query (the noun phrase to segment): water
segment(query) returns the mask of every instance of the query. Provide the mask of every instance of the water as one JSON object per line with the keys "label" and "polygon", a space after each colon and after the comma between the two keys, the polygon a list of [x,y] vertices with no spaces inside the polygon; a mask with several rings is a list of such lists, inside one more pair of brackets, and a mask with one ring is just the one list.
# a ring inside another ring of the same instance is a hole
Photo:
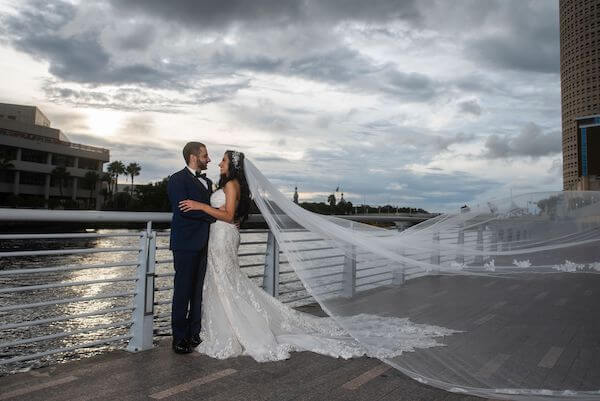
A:
{"label": "water", "polygon": [[[127,234],[133,236],[77,239],[9,240],[0,240],[0,251],[132,247],[139,247],[139,230],[97,230],[98,234]],[[98,283],[80,286],[45,289],[4,294],[0,294],[0,306],[27,304],[58,299],[77,298],[131,292],[135,290],[135,281]],[[118,267],[0,276],[0,288],[43,284],[64,283],[110,279],[132,279],[136,277],[136,266]],[[0,325],[88,313],[93,311],[133,306],[133,296],[126,296],[57,305],[20,309],[0,313]],[[82,265],[86,266],[100,264],[137,262],[137,251],[120,252],[68,255],[0,258],[0,270],[24,269]],[[0,343],[5,344],[13,341],[65,332],[72,332],[95,326],[126,322],[131,319],[131,311],[127,310],[51,323],[38,326],[14,328],[0,331]],[[76,334],[66,337],[0,348],[0,358],[7,358],[41,352],[128,334],[129,326],[123,326]],[[0,376],[50,364],[59,363],[125,347],[127,340],[114,343],[47,356],[36,360],[0,365]],[[170,331],[170,316],[155,318],[155,336],[168,335]],[[266,241],[267,233],[242,233],[242,242]],[[266,244],[240,246],[240,253],[266,252]],[[240,257],[240,264],[264,263],[264,255]],[[159,231],[156,247],[168,247],[168,231]],[[155,301],[170,301],[172,294],[171,290],[155,292]],[[156,273],[167,273],[173,271],[172,263],[160,263],[156,265]],[[172,277],[158,277],[156,281],[156,288],[172,286]],[[155,306],[155,315],[169,315],[170,303]],[[168,249],[157,250],[157,261],[172,259],[172,254]],[[304,288],[300,282],[280,286],[280,291]],[[249,275],[263,274],[263,266],[243,269]],[[286,300],[307,295],[304,291],[284,295],[281,299]],[[284,280],[293,279],[296,275],[287,273]],[[262,285],[262,278],[253,278],[258,285]],[[281,265],[282,272],[290,268],[286,265]],[[296,305],[311,301],[305,300],[291,304]]]}

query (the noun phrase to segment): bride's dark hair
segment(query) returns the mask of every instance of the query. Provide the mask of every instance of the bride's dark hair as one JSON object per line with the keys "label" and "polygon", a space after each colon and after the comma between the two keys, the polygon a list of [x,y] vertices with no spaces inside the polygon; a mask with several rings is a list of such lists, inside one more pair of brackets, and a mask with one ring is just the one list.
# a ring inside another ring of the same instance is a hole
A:
{"label": "bride's dark hair", "polygon": [[228,156],[228,175],[222,174],[217,187],[222,188],[231,180],[236,180],[239,182],[241,191],[240,198],[236,212],[236,218],[242,223],[247,218],[250,208],[251,202],[250,193],[245,174],[244,167],[244,163],[245,157],[244,153],[230,150],[228,150],[224,153]]}

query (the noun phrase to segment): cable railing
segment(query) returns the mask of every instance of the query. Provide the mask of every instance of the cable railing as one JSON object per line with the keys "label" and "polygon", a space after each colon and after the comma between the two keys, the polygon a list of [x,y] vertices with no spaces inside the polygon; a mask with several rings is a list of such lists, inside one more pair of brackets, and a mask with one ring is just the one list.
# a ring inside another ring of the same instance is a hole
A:
{"label": "cable railing", "polygon": [[[0,209],[0,222],[48,222],[50,226],[65,222],[144,224],[145,228],[138,231],[102,230],[95,232],[69,233],[0,234],[0,374],[14,366],[30,361],[45,363],[60,354],[77,357],[108,349],[123,348],[133,352],[150,349],[156,336],[169,335],[174,270],[172,254],[169,249],[169,231],[154,228],[157,223],[170,223],[171,213],[71,211]],[[280,248],[273,234],[268,229],[246,229],[240,231],[241,237],[239,252],[240,269],[263,290],[293,307],[315,302]],[[395,279],[391,274],[386,275],[377,269],[386,268],[386,264],[363,266],[360,262],[352,261],[323,238],[308,238],[305,249],[298,250],[313,266],[302,273],[313,279],[330,278],[319,295],[336,294],[347,296],[364,288]]]}

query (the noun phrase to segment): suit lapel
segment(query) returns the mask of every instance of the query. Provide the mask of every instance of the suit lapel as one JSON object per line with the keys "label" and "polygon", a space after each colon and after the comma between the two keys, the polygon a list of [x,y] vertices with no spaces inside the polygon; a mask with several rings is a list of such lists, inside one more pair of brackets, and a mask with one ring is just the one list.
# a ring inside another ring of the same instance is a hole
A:
{"label": "suit lapel", "polygon": [[[187,175],[195,184],[202,192],[208,192],[209,196],[210,194],[210,189],[208,189],[204,187],[200,181],[191,173],[189,169],[185,168],[183,169],[186,170],[187,174]],[[208,179],[207,181],[208,187],[210,188],[210,186],[208,183]]]}
{"label": "suit lapel", "polygon": [[211,180],[207,178],[207,183],[209,195],[212,195],[213,191],[213,184]]}

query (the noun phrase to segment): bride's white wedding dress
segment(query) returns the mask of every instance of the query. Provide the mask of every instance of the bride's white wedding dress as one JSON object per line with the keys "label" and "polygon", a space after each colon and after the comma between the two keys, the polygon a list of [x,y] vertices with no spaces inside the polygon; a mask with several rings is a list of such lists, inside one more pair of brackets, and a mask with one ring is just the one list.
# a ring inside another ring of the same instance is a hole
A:
{"label": "bride's white wedding dress", "polygon": [[[441,345],[433,338],[450,334],[452,330],[434,326],[413,324],[407,319],[362,314],[347,318],[341,318],[343,326],[352,327],[353,334],[358,330],[368,330],[377,345],[377,351],[369,352],[368,345],[361,345],[355,340],[331,318],[316,317],[290,308],[265,292],[249,279],[240,269],[238,259],[240,236],[235,226],[222,221],[218,221],[211,225],[208,249],[207,270],[204,285],[203,295],[201,343],[197,351],[219,359],[243,355],[248,355],[261,362],[288,359],[290,351],[310,351],[335,357],[348,358],[367,354],[378,358],[398,356],[404,351]],[[211,205],[216,208],[225,204],[225,193],[219,189],[211,196]]]}

